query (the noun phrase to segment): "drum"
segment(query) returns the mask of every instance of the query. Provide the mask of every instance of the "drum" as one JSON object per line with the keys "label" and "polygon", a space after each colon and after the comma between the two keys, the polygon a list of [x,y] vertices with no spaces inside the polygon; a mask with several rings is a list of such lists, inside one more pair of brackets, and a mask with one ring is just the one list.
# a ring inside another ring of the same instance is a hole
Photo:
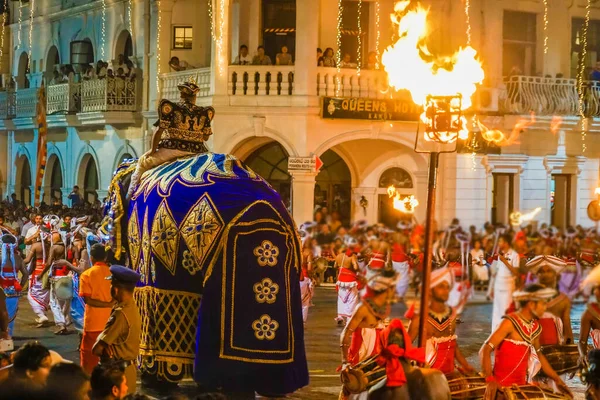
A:
{"label": "drum", "polygon": [[73,295],[73,282],[72,278],[68,277],[63,277],[61,278],[54,278],[54,288],[56,296],[59,300],[68,300],[72,299]]}
{"label": "drum", "polygon": [[361,362],[341,372],[341,380],[343,385],[347,392],[354,394],[361,393],[368,390],[386,378],[386,371],[384,366],[379,366],[376,361],[378,356],[376,355]]}
{"label": "drum", "polygon": [[543,354],[553,368],[559,375],[577,371],[579,368],[579,352],[576,344],[572,344],[568,345],[556,345],[542,346],[540,349],[541,354]]}
{"label": "drum", "polygon": [[448,378],[448,383],[451,393],[451,398],[454,400],[458,399],[465,400],[474,400],[483,398],[486,388],[485,378],[478,376],[460,376],[452,379]]}
{"label": "drum", "polygon": [[514,385],[511,387],[502,388],[502,394],[498,395],[500,399],[509,400],[542,400],[563,399],[567,399],[563,394],[555,393],[551,390],[541,388],[537,386],[529,385],[518,386]]}

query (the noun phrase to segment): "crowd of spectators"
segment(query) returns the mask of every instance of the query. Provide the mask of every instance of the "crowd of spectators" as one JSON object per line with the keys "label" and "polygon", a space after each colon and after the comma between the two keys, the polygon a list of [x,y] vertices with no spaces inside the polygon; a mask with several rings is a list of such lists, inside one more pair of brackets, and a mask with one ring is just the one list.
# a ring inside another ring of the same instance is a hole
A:
{"label": "crowd of spectators", "polygon": [[111,66],[107,61],[98,60],[95,66],[91,64],[85,64],[80,66],[80,71],[78,74],[71,64],[63,65],[53,71],[53,76],[48,85],[53,85],[65,83],[75,83],[87,80],[113,78],[119,78],[125,80],[134,80],[136,77],[135,68],[133,62],[126,56],[120,53],[115,61],[114,59]]}

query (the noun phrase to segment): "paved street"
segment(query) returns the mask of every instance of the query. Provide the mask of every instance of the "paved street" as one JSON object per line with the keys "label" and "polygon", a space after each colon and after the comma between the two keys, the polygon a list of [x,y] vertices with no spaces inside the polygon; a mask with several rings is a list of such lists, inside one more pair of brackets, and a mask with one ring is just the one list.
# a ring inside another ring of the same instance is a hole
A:
{"label": "paved street", "polygon": [[[317,288],[314,300],[315,306],[310,309],[306,332],[306,349],[308,358],[310,375],[310,385],[288,398],[295,399],[336,399],[339,392],[339,375],[335,372],[340,362],[339,349],[339,335],[342,328],[336,326],[333,319],[336,313],[336,292],[331,288]],[[17,320],[15,345],[20,347],[25,341],[36,339],[58,352],[66,358],[78,362],[79,356],[77,351],[78,335],[58,336],[53,335],[54,327],[37,329],[32,326],[33,316],[27,300],[23,297],[20,304],[20,310]],[[491,319],[491,304],[479,302],[468,306],[462,318],[464,322],[458,327],[459,343],[463,352],[471,364],[479,368],[479,363],[477,353],[482,343],[489,334]],[[584,306],[579,303],[573,309],[573,330],[577,336],[579,330],[579,316]],[[577,399],[583,399],[583,387],[578,379],[567,382],[577,393]],[[193,382],[184,382],[179,389],[182,393],[192,394],[197,390]],[[401,317],[407,309],[402,303],[393,307],[393,317]],[[159,396],[155,393],[148,393],[154,396]]]}

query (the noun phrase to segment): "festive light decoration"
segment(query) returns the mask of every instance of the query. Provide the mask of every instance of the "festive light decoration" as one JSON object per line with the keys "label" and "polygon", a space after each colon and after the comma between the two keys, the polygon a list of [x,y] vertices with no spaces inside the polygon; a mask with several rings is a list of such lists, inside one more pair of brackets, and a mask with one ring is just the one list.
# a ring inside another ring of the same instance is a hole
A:
{"label": "festive light decoration", "polygon": [[18,45],[18,49],[20,49],[22,45],[22,0],[19,0],[18,25],[18,34],[17,39]]}
{"label": "festive light decoration", "polygon": [[222,76],[225,68],[224,64],[223,47],[224,23],[225,19],[224,14],[224,7],[225,5],[224,0],[219,0],[219,8],[218,27],[216,26],[216,22],[214,16],[213,0],[208,0],[208,11],[209,15],[211,32],[211,36],[215,44],[216,49],[217,65],[217,69],[220,76]]}
{"label": "festive light decoration", "polygon": [[376,33],[376,69],[380,69],[380,56],[381,58],[380,49],[380,38],[381,34],[380,29],[380,1],[378,0],[375,3],[375,11]]}
{"label": "festive light decoration", "polygon": [[470,46],[471,42],[471,33],[470,12],[470,0],[465,0],[464,13],[465,11],[467,29],[466,27],[467,41],[467,46]]}
{"label": "festive light decoration", "polygon": [[32,41],[33,37],[32,32],[33,34],[33,22],[35,7],[35,0],[30,0],[30,4],[29,29],[29,38],[28,36],[29,44],[28,59],[27,72],[31,72],[30,68],[32,55],[33,42]]}
{"label": "festive light decoration", "polygon": [[[160,45],[162,21],[162,15],[161,0],[156,0],[157,12],[157,58],[156,56],[157,62],[157,77],[159,77],[161,72],[160,71],[160,66],[161,58],[160,60],[161,50]],[[156,79],[157,94],[160,92],[160,79]]]}
{"label": "festive light decoration", "polygon": [[387,188],[389,198],[393,198],[393,207],[400,212],[410,214],[414,213],[415,209],[419,204],[418,200],[412,195],[402,198],[400,193],[396,189],[393,185],[392,185]]}
{"label": "festive light decoration", "polygon": [[[544,26],[543,24],[544,38],[544,55],[546,55],[548,51],[548,0],[543,0],[544,9],[543,20]],[[544,58],[544,62],[546,61]]]}
{"label": "festive light decoration", "polygon": [[476,171],[476,152],[472,152],[471,155],[471,169],[472,171]]}
{"label": "festive light decoration", "polygon": [[127,9],[128,19],[129,31],[133,39],[134,36],[133,31],[133,26],[132,15],[133,3],[132,5],[133,0],[128,0]]}
{"label": "festive light decoration", "polygon": [[101,37],[101,54],[102,60],[106,60],[105,55],[106,33],[106,0],[102,0],[102,16]]}
{"label": "festive light decoration", "polygon": [[336,80],[336,88],[335,90],[336,96],[339,96],[341,88],[341,80],[340,76],[341,70],[341,37],[342,31],[343,9],[343,5],[342,0],[338,0],[337,28],[336,37],[337,46],[336,57],[336,65],[337,69]]}
{"label": "festive light decoration", "polygon": [[0,63],[1,63],[3,56],[4,41],[5,33],[6,22],[8,13],[8,0],[4,0],[4,7],[3,9],[4,11],[2,19],[2,25],[0,35]]}
{"label": "festive light decoration", "polygon": [[587,147],[585,142],[586,138],[586,131],[587,127],[585,126],[583,121],[585,117],[584,104],[584,90],[583,85],[586,66],[588,36],[588,32],[592,0],[587,0],[586,7],[586,11],[583,29],[582,46],[582,50],[580,60],[578,79],[578,84],[577,86],[579,98],[578,109],[579,115],[582,120],[581,132],[582,142],[582,152],[585,153]]}
{"label": "festive light decoration", "polygon": [[362,17],[362,0],[358,0],[357,11],[358,34],[357,37],[357,75],[360,76],[362,60],[362,25],[361,21]]}
{"label": "festive light decoration", "polygon": [[516,211],[510,214],[510,219],[511,225],[515,226],[519,226],[523,224],[522,223],[531,221],[542,209],[541,207],[537,207],[532,211],[523,215],[520,211]]}

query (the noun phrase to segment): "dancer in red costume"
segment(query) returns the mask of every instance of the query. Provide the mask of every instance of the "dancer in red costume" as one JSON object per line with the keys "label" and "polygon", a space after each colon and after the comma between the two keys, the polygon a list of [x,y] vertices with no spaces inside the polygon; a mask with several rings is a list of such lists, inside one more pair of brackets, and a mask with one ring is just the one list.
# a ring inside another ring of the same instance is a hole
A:
{"label": "dancer in red costume", "polygon": [[336,267],[340,268],[336,286],[338,294],[337,311],[337,316],[335,319],[338,325],[345,324],[347,319],[352,315],[355,310],[356,306],[359,302],[359,285],[358,266],[355,254],[350,248],[336,257]]}
{"label": "dancer in red costume", "polygon": [[[547,300],[555,295],[556,291],[537,284],[532,284],[519,291],[514,292],[513,297],[519,307],[519,311],[504,316],[499,326],[485,342],[480,351],[482,363],[482,372],[485,377],[487,384],[485,399],[495,399],[496,391],[500,388],[515,385],[525,385],[531,381],[540,369],[551,379],[562,392],[573,397],[568,387],[552,368],[544,356],[538,352],[540,346],[539,339],[542,329],[537,319],[545,313]],[[491,352],[495,352],[495,361],[492,368]]]}
{"label": "dancer in red costume", "polygon": [[586,311],[582,314],[581,321],[580,336],[579,343],[580,363],[587,359],[588,343],[588,338],[591,336],[593,348],[597,349],[600,348],[600,286],[596,285],[593,290],[596,301],[588,304]]}
{"label": "dancer in red costume", "polygon": [[[446,304],[453,284],[452,272],[449,268],[445,267],[433,271],[431,275],[431,299],[427,321],[426,332],[427,337],[426,362],[432,368],[438,369],[447,376],[455,373],[455,361],[459,362],[461,373],[470,374],[475,371],[469,364],[458,348],[456,330],[456,311]],[[418,333],[420,316],[411,312],[413,308],[405,315],[411,319],[408,332],[412,341],[416,340]]]}

